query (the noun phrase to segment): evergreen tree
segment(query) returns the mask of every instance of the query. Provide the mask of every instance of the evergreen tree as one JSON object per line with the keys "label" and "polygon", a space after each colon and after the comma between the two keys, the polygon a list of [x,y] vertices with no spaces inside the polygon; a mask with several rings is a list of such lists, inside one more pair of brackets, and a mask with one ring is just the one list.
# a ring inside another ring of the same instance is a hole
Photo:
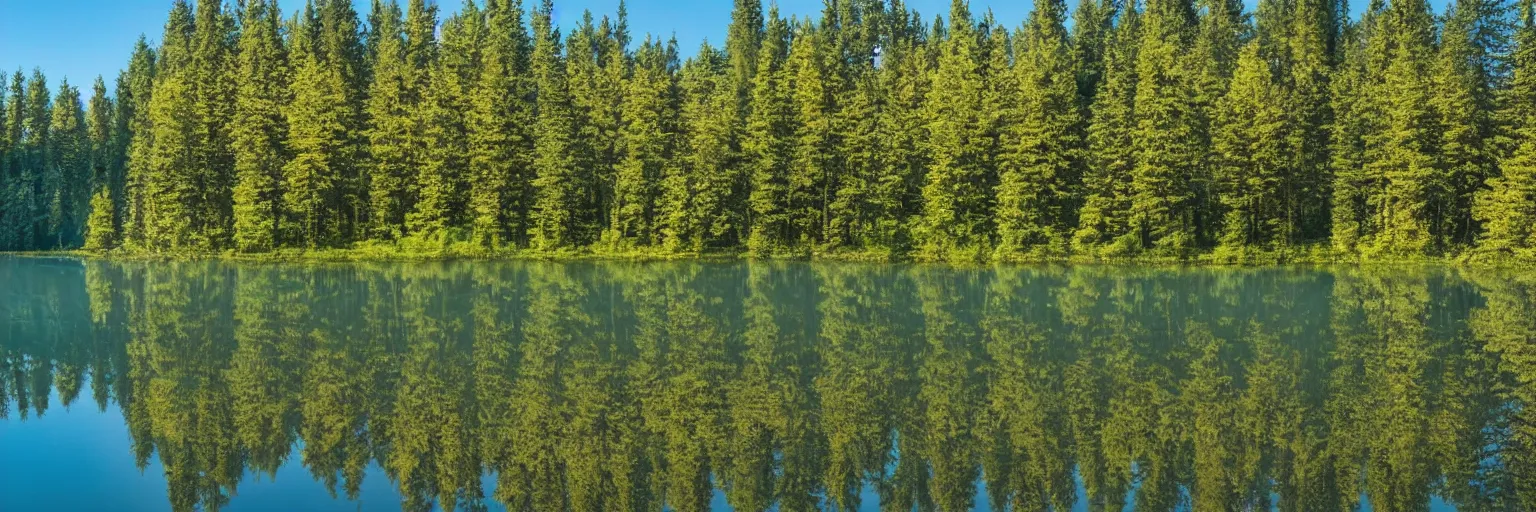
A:
{"label": "evergreen tree", "polygon": [[157,80],[158,68],[156,55],[142,36],[136,44],[128,65],[126,87],[119,87],[119,126],[121,130],[119,136],[128,139],[123,149],[126,162],[119,207],[121,243],[132,248],[141,248],[145,247],[146,235],[144,230],[148,203],[146,199],[148,189],[150,154],[153,148],[153,118],[149,115],[152,104],[154,86]]}
{"label": "evergreen tree", "polygon": [[223,11],[221,2],[217,0],[201,0],[196,3],[191,55],[184,77],[185,84],[189,87],[196,118],[191,144],[193,166],[187,174],[194,186],[192,235],[195,245],[203,249],[221,249],[229,245],[232,237],[232,190],[235,183],[234,158],[231,146],[230,126],[237,107],[233,99],[238,91],[234,73],[236,32],[234,16]]}
{"label": "evergreen tree", "polygon": [[615,171],[614,200],[605,241],[616,248],[653,245],[656,241],[655,220],[658,187],[664,170],[674,155],[676,120],[673,110],[675,94],[673,53],[659,40],[647,37],[636,53],[634,71],[627,83],[624,98],[623,121],[619,146],[623,151],[623,156]]}
{"label": "evergreen tree", "polygon": [[762,46],[758,51],[757,69],[753,72],[750,108],[741,145],[751,184],[749,202],[752,231],[747,242],[747,249],[757,255],[771,255],[785,251],[794,244],[792,217],[788,200],[789,182],[795,150],[795,114],[791,79],[787,65],[791,35],[790,22],[780,16],[775,5],[770,10]]}
{"label": "evergreen tree", "polygon": [[1493,79],[1487,64],[1492,57],[1489,52],[1503,50],[1484,46],[1492,42],[1479,38],[1479,26],[1497,22],[1502,15],[1496,3],[1483,0],[1463,0],[1452,4],[1445,18],[1437,57],[1432,65],[1432,111],[1439,123],[1438,158],[1437,169],[1444,188],[1438,192],[1433,207],[1437,216],[1429,221],[1444,247],[1464,247],[1471,244],[1479,229],[1472,213],[1474,198],[1494,174],[1496,157],[1492,139],[1494,135],[1494,108],[1491,88]]}
{"label": "evergreen tree", "polygon": [[[375,6],[378,11],[370,16],[378,21],[373,29],[377,37],[369,42],[374,48],[373,73],[366,113],[371,121],[368,133],[369,162],[370,236],[387,239],[397,238],[404,235],[406,214],[411,208],[411,170],[418,168],[417,135],[419,131],[414,114],[418,96],[417,84],[425,78],[426,67],[417,68],[410,50],[419,42],[406,40],[405,23],[397,2],[390,1]],[[434,18],[426,22],[435,25],[435,10],[429,10],[418,0],[411,3],[413,16],[429,16]],[[434,31],[425,31],[426,37],[433,37]],[[413,19],[413,24],[423,22]]]}
{"label": "evergreen tree", "polygon": [[407,227],[413,233],[431,238],[445,233],[447,229],[461,225],[468,189],[463,172],[467,164],[468,144],[465,122],[470,90],[478,80],[479,51],[483,28],[483,20],[479,10],[472,2],[466,2],[461,11],[445,21],[441,31],[442,39],[437,61],[430,71],[430,79],[424,86],[417,112],[426,142],[416,180],[418,190],[415,208],[407,217]]}
{"label": "evergreen tree", "polygon": [[233,192],[234,244],[241,251],[256,252],[274,249],[280,240],[279,220],[281,211],[283,168],[287,160],[285,141],[287,130],[283,113],[289,94],[287,53],[281,35],[281,16],[276,2],[269,0],[248,0],[243,12],[236,78],[235,112],[230,127],[236,179]]}
{"label": "evergreen tree", "polygon": [[83,186],[83,196],[89,201],[84,228],[82,246],[86,250],[100,251],[116,247],[118,239],[118,210],[114,204],[118,197],[117,175],[121,157],[118,153],[115,129],[116,107],[109,96],[104,80],[98,76],[94,83],[86,114],[86,128],[90,154],[89,182]]}
{"label": "evergreen tree", "polygon": [[1127,7],[1120,16],[1120,22],[1108,35],[1103,80],[1092,106],[1092,120],[1088,132],[1089,152],[1087,171],[1084,180],[1084,203],[1079,215],[1078,229],[1072,237],[1075,251],[1108,256],[1129,254],[1141,248],[1141,238],[1132,221],[1133,173],[1137,156],[1133,143],[1136,127],[1135,108],[1137,96],[1136,66],[1138,49],[1136,44],[1140,39],[1140,14],[1134,7]]}
{"label": "evergreen tree", "polygon": [[1066,10],[1064,1],[1053,0],[1037,4],[1024,31],[1017,76],[1017,95],[1019,118],[1007,129],[1013,132],[1007,154],[1002,160],[997,198],[998,255],[1005,258],[1022,252],[1044,248],[1060,253],[1066,249],[1070,230],[1074,228],[1081,198],[1080,155],[1083,149],[1080,114],[1078,102],[1079,82],[1065,26]]}
{"label": "evergreen tree", "polygon": [[1376,131],[1382,122],[1382,114],[1374,96],[1381,87],[1379,82],[1386,63],[1384,38],[1374,36],[1382,30],[1384,2],[1375,0],[1357,23],[1350,27],[1340,47],[1340,63],[1331,80],[1331,106],[1334,116],[1331,139],[1331,165],[1333,176],[1331,206],[1331,241],[1335,250],[1347,254],[1356,253],[1377,229],[1379,220],[1377,195],[1382,188],[1365,169],[1368,156],[1367,134]]}
{"label": "evergreen tree", "polygon": [[551,20],[553,6],[550,0],[544,0],[533,16],[534,41],[531,68],[537,90],[537,119],[534,138],[533,185],[535,197],[530,214],[529,234],[531,248],[544,251],[573,248],[585,242],[587,228],[581,216],[587,207],[585,193],[589,184],[576,167],[575,140],[576,120],[562,57],[560,35]]}
{"label": "evergreen tree", "polygon": [[745,216],[735,208],[740,204],[732,201],[738,183],[733,126],[737,115],[735,89],[731,83],[726,56],[706,42],[682,68],[679,87],[681,96],[679,158],[663,172],[661,200],[658,209],[661,244],[666,250],[696,252],[730,245],[743,236],[739,231],[743,226],[737,223]]}
{"label": "evergreen tree", "polygon": [[529,72],[529,37],[523,22],[522,0],[497,0],[488,3],[486,9],[486,31],[480,73],[467,119],[469,136],[470,210],[475,241],[491,247],[507,244],[521,245],[527,232],[528,188],[533,149],[531,127],[535,116]]}
{"label": "evergreen tree", "polygon": [[918,236],[920,240],[919,255],[925,258],[945,258],[957,252],[978,254],[989,247],[992,230],[992,194],[995,181],[993,165],[994,128],[987,116],[995,114],[982,108],[987,91],[986,56],[982,50],[982,39],[965,0],[952,0],[946,34],[931,38],[930,45],[936,45],[937,61],[925,110],[928,135],[929,168],[922,192],[923,206]]}
{"label": "evergreen tree", "polygon": [[1536,107],[1536,56],[1536,23],[1533,19],[1533,5],[1524,1],[1520,6],[1511,59],[1512,74],[1502,100],[1502,115],[1513,149],[1499,160],[1501,174],[1488,180],[1486,189],[1477,194],[1474,215],[1486,230],[1478,240],[1480,251],[1512,253],[1521,256],[1531,256],[1536,248],[1536,190]]}
{"label": "evergreen tree", "polygon": [[293,157],[283,166],[283,217],[278,224],[284,227],[284,243],[309,248],[335,245],[344,240],[344,228],[348,212],[343,206],[347,176],[344,170],[352,156],[347,129],[347,109],[346,80],[340,65],[328,66],[331,61],[324,35],[326,17],[307,7],[297,33],[290,47],[290,61],[293,72],[290,88],[291,101],[286,111],[288,149]]}
{"label": "evergreen tree", "polygon": [[1288,80],[1287,97],[1283,99],[1292,119],[1287,130],[1288,144],[1295,150],[1289,187],[1283,194],[1291,229],[1299,241],[1317,241],[1327,238],[1330,220],[1330,202],[1315,200],[1320,197],[1329,197],[1332,174],[1329,166],[1331,145],[1329,139],[1334,118],[1329,89],[1334,70],[1338,27],[1332,2],[1321,0],[1300,0],[1296,5],[1291,28],[1287,38],[1288,69],[1282,68],[1281,73]]}
{"label": "evergreen tree", "polygon": [[1182,254],[1197,244],[1196,190],[1204,148],[1199,145],[1202,112],[1196,98],[1195,76],[1186,56],[1192,31],[1193,8],[1187,0],[1155,0],[1148,2],[1142,22],[1136,65],[1137,80],[1133,147],[1136,151],[1135,166],[1132,171],[1131,215],[1133,226],[1139,233],[1144,249],[1163,254]]}
{"label": "evergreen tree", "polygon": [[142,218],[132,232],[142,235],[142,246],[151,251],[194,249],[193,217],[201,213],[196,210],[199,191],[195,190],[196,146],[199,142],[199,119],[189,74],[194,45],[194,23],[191,9],[184,0],[178,0],[173,7],[162,38],[153,95],[147,107],[149,125],[143,130],[148,133],[142,155]]}
{"label": "evergreen tree", "polygon": [[1429,102],[1433,93],[1429,79],[1431,67],[1433,26],[1427,3],[1422,0],[1400,0],[1391,3],[1384,15],[1385,29],[1374,33],[1371,37],[1384,40],[1387,58],[1380,89],[1373,96],[1380,105],[1383,121],[1380,128],[1366,134],[1367,156],[1365,173],[1382,184],[1382,192],[1376,199],[1381,229],[1375,236],[1370,252],[1420,254],[1440,249],[1440,241],[1433,222],[1436,213],[1433,209],[1446,184],[1435,168],[1437,144],[1436,122]]}
{"label": "evergreen tree", "polygon": [[866,241],[867,250],[886,253],[892,256],[904,254],[911,244],[910,222],[921,210],[922,198],[920,194],[928,163],[927,154],[922,149],[927,136],[923,108],[928,91],[930,62],[924,54],[925,43],[921,18],[914,13],[906,11],[902,2],[893,1],[887,11],[886,24],[887,35],[880,51],[881,68],[878,72],[885,99],[878,121],[880,174],[871,187],[869,198],[876,226]]}
{"label": "evergreen tree", "polygon": [[1285,198],[1293,149],[1286,136],[1288,116],[1283,99],[1284,92],[1274,80],[1274,71],[1261,53],[1259,42],[1253,41],[1243,48],[1229,91],[1218,103],[1213,120],[1214,190],[1223,220],[1219,237],[1218,255],[1237,257],[1249,247],[1265,248],[1292,243],[1295,237]]}
{"label": "evergreen tree", "polygon": [[830,195],[836,186],[833,180],[839,163],[835,158],[833,133],[835,118],[833,98],[839,87],[834,69],[828,69],[827,53],[835,50],[835,34],[806,20],[798,27],[790,49],[786,66],[789,70],[794,114],[793,149],[788,178],[787,202],[791,234],[789,241],[802,249],[811,248],[823,241],[829,219]]}
{"label": "evergreen tree", "polygon": [[[725,51],[729,59],[733,83],[737,84],[742,100],[746,101],[752,91],[753,79],[760,66],[758,60],[764,44],[774,44],[765,40],[765,21],[763,15],[761,0],[735,0],[727,35]],[[770,13],[767,23],[772,23],[774,16]]]}
{"label": "evergreen tree", "polygon": [[79,91],[64,80],[53,102],[49,122],[47,156],[48,167],[41,187],[48,203],[45,213],[48,217],[47,226],[50,237],[46,247],[58,249],[79,247],[84,241],[84,225],[89,209],[88,202],[91,196],[92,173],[91,142]]}

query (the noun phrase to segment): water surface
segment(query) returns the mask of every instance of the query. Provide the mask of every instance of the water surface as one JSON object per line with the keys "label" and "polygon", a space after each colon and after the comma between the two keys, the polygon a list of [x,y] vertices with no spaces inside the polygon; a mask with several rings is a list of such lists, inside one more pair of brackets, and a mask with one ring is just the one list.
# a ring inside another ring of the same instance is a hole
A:
{"label": "water surface", "polygon": [[950,267],[787,263],[479,263],[290,265],[94,261],[0,257],[0,510],[806,510],[1351,510],[1531,510],[1536,507],[1536,412],[1522,406],[1536,399],[1536,275],[1437,268],[1213,269],[1102,267]]}

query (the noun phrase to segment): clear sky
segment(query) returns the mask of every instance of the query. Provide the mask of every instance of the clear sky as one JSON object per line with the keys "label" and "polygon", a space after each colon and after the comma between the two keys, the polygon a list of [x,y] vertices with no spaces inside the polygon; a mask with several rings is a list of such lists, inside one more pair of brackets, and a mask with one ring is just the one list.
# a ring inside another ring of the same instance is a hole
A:
{"label": "clear sky", "polygon": [[[54,88],[63,77],[84,89],[98,75],[105,75],[109,85],[125,64],[134,41],[141,33],[157,41],[172,0],[0,0],[0,70],[43,68]],[[704,39],[722,45],[732,6],[731,0],[629,0],[630,25],[638,40],[647,32],[665,36],[675,34],[686,55],[692,52]],[[1022,23],[1030,7],[1029,0],[971,0],[971,9],[978,14],[990,8],[1004,26],[1014,27]],[[558,24],[568,27],[575,23],[584,9],[591,9],[596,16],[614,12],[619,0],[556,0],[556,16]],[[822,0],[777,0],[783,14],[813,15],[821,12]],[[907,0],[907,5],[918,10],[926,19],[948,11],[949,0]],[[303,0],[279,0],[286,11],[293,12],[303,6]],[[463,0],[438,0],[444,12],[458,9]],[[359,12],[366,17],[368,1],[358,0]],[[1430,0],[1439,10],[1447,0]],[[1363,4],[1365,0],[1352,0],[1351,4]]]}

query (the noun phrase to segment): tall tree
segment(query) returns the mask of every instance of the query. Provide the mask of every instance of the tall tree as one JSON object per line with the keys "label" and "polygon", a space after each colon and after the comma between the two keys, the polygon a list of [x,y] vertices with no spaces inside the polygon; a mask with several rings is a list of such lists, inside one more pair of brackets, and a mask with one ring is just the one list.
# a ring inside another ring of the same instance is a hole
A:
{"label": "tall tree", "polygon": [[86,129],[90,152],[89,180],[85,190],[85,196],[89,201],[83,234],[82,247],[87,250],[102,250],[114,248],[118,240],[118,210],[115,205],[119,191],[116,185],[121,159],[117,145],[116,106],[110,97],[104,80],[98,76],[94,83],[86,114]]}
{"label": "tall tree", "polygon": [[572,107],[568,82],[561,53],[560,32],[552,23],[553,6],[550,0],[544,0],[533,16],[534,43],[531,68],[537,90],[537,113],[533,167],[535,176],[533,183],[535,198],[530,216],[529,237],[532,248],[546,251],[573,248],[587,241],[587,226],[581,216],[588,206],[585,194],[588,177],[580,174],[576,166],[575,143],[576,117]]}
{"label": "tall tree", "polygon": [[1081,156],[1084,146],[1078,99],[1079,79],[1065,25],[1066,9],[1064,1],[1051,0],[1036,5],[1024,30],[1017,67],[1017,95],[1019,118],[1006,130],[1011,130],[1010,146],[1001,160],[1000,182],[997,191],[998,255],[1004,257],[1042,248],[1059,254],[1064,252],[1074,227],[1081,199]]}
{"label": "tall tree", "polygon": [[1253,41],[1243,47],[1229,92],[1218,102],[1213,120],[1214,181],[1213,186],[1219,208],[1215,213],[1223,216],[1218,253],[1239,254],[1250,247],[1265,248],[1285,245],[1295,241],[1294,226],[1291,221],[1285,196],[1291,160],[1287,157],[1295,152],[1286,136],[1289,118],[1285,109],[1284,92],[1274,80],[1274,71],[1261,53],[1259,42]]}
{"label": "tall tree", "polygon": [[614,203],[610,209],[609,231],[604,240],[619,249],[635,246],[649,246],[655,244],[655,221],[658,185],[670,159],[675,158],[676,122],[674,108],[676,55],[661,41],[648,36],[636,53],[634,70],[626,85],[619,146],[624,154],[615,171]]}
{"label": "tall tree", "polygon": [[50,235],[45,247],[58,249],[79,247],[83,242],[83,233],[92,183],[91,166],[91,143],[79,90],[69,84],[66,78],[61,84],[52,104],[48,127],[47,166],[41,185],[46,208],[42,213],[47,216],[46,227]]}
{"label": "tall tree", "polygon": [[194,188],[192,238],[197,246],[204,249],[221,249],[229,245],[232,237],[232,189],[235,182],[234,157],[231,145],[231,123],[237,106],[230,99],[236,95],[235,60],[236,30],[234,16],[223,11],[223,3],[217,0],[200,0],[196,4],[191,56],[185,76],[196,118],[191,144],[193,166],[189,173]]}
{"label": "tall tree", "polygon": [[283,110],[289,96],[287,51],[281,36],[281,11],[274,0],[248,0],[244,8],[237,60],[235,110],[230,129],[234,158],[235,180],[233,193],[234,243],[240,251],[255,252],[271,250],[279,244],[283,170],[287,159],[285,139],[287,128]]}
{"label": "tall tree", "polygon": [[473,2],[466,2],[461,11],[445,20],[441,30],[441,46],[436,63],[431,67],[429,80],[422,90],[421,103],[417,109],[426,143],[416,178],[418,189],[416,207],[407,217],[407,227],[413,233],[431,238],[445,233],[448,228],[461,226],[468,189],[464,170],[467,164],[468,144],[465,121],[470,92],[478,78],[479,53],[483,29],[483,17]]}
{"label": "tall tree", "polygon": [[1477,194],[1474,214],[1485,230],[1478,240],[1480,251],[1530,256],[1536,247],[1536,203],[1531,200],[1536,197],[1536,107],[1536,63],[1536,15],[1530,2],[1521,2],[1510,61],[1512,72],[1508,86],[1503,93],[1501,114],[1513,149],[1499,160],[1501,174],[1488,180],[1486,189]]}
{"label": "tall tree", "polygon": [[752,230],[747,242],[747,248],[756,255],[773,255],[789,249],[796,241],[788,197],[794,152],[795,114],[791,79],[787,62],[790,51],[791,30],[789,21],[779,16],[776,5],[770,11],[762,46],[758,51],[757,68],[753,74],[750,107],[741,146],[751,185],[748,199]]}
{"label": "tall tree", "polygon": [[1202,162],[1203,150],[1199,143],[1202,113],[1197,103],[1194,73],[1186,54],[1190,48],[1194,14],[1191,3],[1186,0],[1153,0],[1148,2],[1143,18],[1136,64],[1137,80],[1133,147],[1137,153],[1133,170],[1132,221],[1141,236],[1143,249],[1162,254],[1181,254],[1195,247],[1198,228],[1195,215],[1198,162]]}
{"label": "tall tree", "polygon": [[1107,37],[1102,83],[1092,103],[1088,142],[1087,172],[1084,177],[1084,202],[1078,217],[1078,228],[1073,236],[1073,246],[1076,251],[1089,254],[1112,256],[1125,255],[1140,250],[1141,236],[1132,222],[1133,171],[1137,156],[1134,146],[1137,81],[1136,66],[1138,49],[1136,44],[1140,37],[1140,13],[1132,6],[1127,6],[1119,16],[1120,21]]}
{"label": "tall tree", "polygon": [[497,0],[488,3],[485,12],[487,23],[479,76],[467,120],[469,135],[470,212],[475,240],[485,246],[520,245],[525,242],[533,143],[529,129],[535,118],[532,88],[529,78],[529,37],[523,22],[522,0]]}
{"label": "tall tree", "polygon": [[987,93],[987,73],[982,38],[965,0],[952,0],[946,33],[929,41],[937,48],[937,63],[926,105],[926,121],[928,132],[929,169],[922,192],[923,202],[918,251],[923,258],[946,258],[958,252],[977,258],[990,247],[992,230],[992,193],[995,182],[993,150],[995,144],[994,129],[982,104]]}

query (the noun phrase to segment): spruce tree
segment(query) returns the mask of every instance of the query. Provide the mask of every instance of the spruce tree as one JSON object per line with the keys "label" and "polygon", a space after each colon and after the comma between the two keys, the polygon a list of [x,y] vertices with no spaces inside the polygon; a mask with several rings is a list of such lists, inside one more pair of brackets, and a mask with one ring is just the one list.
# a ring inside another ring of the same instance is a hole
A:
{"label": "spruce tree", "polygon": [[834,50],[835,42],[828,39],[836,33],[826,33],[807,19],[800,25],[793,39],[787,61],[790,77],[794,112],[793,149],[788,180],[787,200],[791,235],[789,241],[802,249],[808,249],[823,241],[824,230],[827,226],[830,192],[836,189],[833,179],[838,163],[835,158],[833,136],[835,113],[832,96],[837,92],[839,85],[832,69],[827,69],[829,59],[826,54]]}
{"label": "spruce tree", "polygon": [[634,71],[626,85],[619,146],[624,154],[615,171],[614,198],[608,232],[604,237],[606,243],[617,249],[639,246],[649,246],[655,244],[654,222],[658,190],[663,171],[674,154],[676,120],[673,112],[674,84],[673,69],[675,65],[662,41],[647,37],[636,53]]}
{"label": "spruce tree", "polygon": [[996,113],[983,110],[984,97],[987,93],[986,65],[981,38],[965,0],[952,0],[947,29],[943,36],[931,38],[930,45],[936,45],[937,61],[925,110],[928,135],[929,168],[922,191],[923,203],[918,252],[922,258],[946,258],[957,252],[978,255],[989,247],[992,224],[994,174],[993,169],[994,129],[988,117]]}
{"label": "spruce tree", "polygon": [[702,44],[698,54],[683,66],[679,84],[681,100],[679,158],[663,172],[662,196],[658,211],[662,247],[668,251],[695,252],[732,245],[741,235],[739,222],[743,217],[732,201],[738,181],[733,127],[737,116],[735,86],[731,84],[727,56],[707,43]]}
{"label": "spruce tree", "polygon": [[928,91],[929,61],[924,54],[924,31],[920,16],[905,10],[903,3],[891,2],[886,19],[887,34],[881,47],[879,78],[885,97],[877,127],[879,144],[879,176],[871,186],[869,202],[876,225],[873,232],[865,242],[867,250],[898,256],[907,252],[911,242],[911,219],[920,213],[922,201],[920,193],[928,164],[922,143],[927,139],[923,108]]}
{"label": "spruce tree", "polygon": [[77,248],[82,244],[85,220],[89,210],[88,202],[91,195],[91,144],[79,90],[63,80],[52,104],[48,128],[47,165],[42,185],[46,207],[48,240],[45,247],[53,249]]}
{"label": "spruce tree", "polygon": [[22,250],[29,244],[31,216],[29,205],[30,196],[25,185],[27,163],[23,146],[26,114],[26,100],[25,77],[19,69],[11,77],[8,92],[9,102],[6,106],[4,142],[6,146],[6,158],[3,163],[5,180],[4,187],[0,189],[4,202],[0,206],[0,220],[4,221],[4,233],[0,235],[0,246],[8,250]]}
{"label": "spruce tree", "polygon": [[86,114],[86,129],[90,155],[88,182],[82,185],[84,199],[88,201],[84,230],[82,234],[82,247],[87,250],[98,251],[115,248],[118,238],[118,210],[114,204],[118,193],[116,183],[120,157],[118,153],[115,129],[116,108],[108,94],[104,80],[98,76],[94,83]]}
{"label": "spruce tree", "polygon": [[[397,239],[405,233],[405,216],[411,208],[411,184],[415,181],[411,173],[419,164],[417,142],[418,129],[414,113],[418,102],[418,83],[425,78],[425,68],[415,68],[409,50],[412,46],[406,38],[403,18],[397,2],[391,1],[375,5],[380,11],[371,15],[379,22],[373,29],[377,37],[370,42],[374,49],[373,71],[366,111],[371,122],[368,128],[370,221],[370,236],[383,239]],[[418,0],[411,3],[413,16],[426,16],[436,11],[426,10]]]}
{"label": "spruce tree", "polygon": [[[158,73],[157,56],[142,36],[134,47],[127,71],[126,88],[119,87],[119,136],[127,141],[124,147],[125,165],[119,209],[121,244],[133,248],[145,248],[146,236],[144,229],[148,203],[146,198],[148,189],[150,155],[153,148],[153,119],[150,115],[154,89]],[[126,89],[128,96],[122,95]]]}
{"label": "spruce tree", "polygon": [[1013,135],[1002,162],[997,197],[998,256],[1005,258],[1025,252],[1045,248],[1061,254],[1066,249],[1081,202],[1081,153],[1084,148],[1078,99],[1079,82],[1065,26],[1066,8],[1062,0],[1048,0],[1037,4],[1024,30],[1021,55],[1018,60],[1017,85],[1018,117],[1008,129]]}
{"label": "spruce tree", "polygon": [[1217,104],[1213,121],[1214,189],[1219,209],[1214,213],[1222,215],[1218,255],[1239,258],[1250,248],[1265,249],[1292,243],[1295,237],[1285,198],[1287,182],[1291,177],[1291,156],[1294,152],[1286,136],[1289,118],[1283,99],[1284,93],[1274,79],[1274,71],[1262,55],[1259,43],[1255,40],[1244,46],[1229,91]]}
{"label": "spruce tree", "polygon": [[1433,27],[1427,3],[1422,0],[1399,0],[1391,4],[1385,14],[1385,30],[1372,34],[1374,38],[1386,39],[1387,59],[1382,81],[1374,96],[1383,115],[1382,126],[1366,135],[1367,153],[1366,174],[1381,183],[1383,188],[1377,202],[1380,227],[1370,251],[1376,253],[1423,254],[1439,249],[1439,241],[1433,225],[1435,200],[1445,185],[1435,167],[1437,146],[1435,120],[1429,102],[1433,93],[1429,80],[1431,67]]}
{"label": "spruce tree", "polygon": [[[765,21],[763,15],[761,0],[733,0],[734,4],[727,34],[725,51],[729,59],[733,82],[740,88],[739,92],[744,102],[752,90],[753,79],[760,66],[758,62],[761,49],[765,44]],[[767,22],[774,21],[771,13]]]}
{"label": "spruce tree", "polygon": [[497,0],[488,3],[485,12],[487,23],[479,77],[471,102],[471,110],[466,116],[469,142],[470,210],[474,239],[484,246],[521,245],[527,232],[528,184],[532,159],[532,134],[529,130],[535,116],[529,72],[529,39],[523,20],[523,8],[520,0]]}
{"label": "spruce tree", "polygon": [[1495,42],[1481,40],[1477,32],[1480,25],[1489,24],[1501,16],[1494,3],[1481,0],[1462,0],[1452,4],[1445,18],[1437,57],[1433,65],[1431,109],[1438,123],[1439,135],[1436,166],[1443,188],[1436,193],[1432,209],[1437,213],[1429,222],[1443,248],[1470,246],[1480,228],[1472,212],[1475,197],[1494,174],[1497,156],[1493,144],[1494,119],[1491,70],[1486,65],[1492,58],[1489,52],[1503,50],[1484,46]]}
{"label": "spruce tree", "polygon": [[1329,166],[1331,145],[1330,137],[1334,114],[1329,90],[1335,64],[1337,22],[1332,2],[1324,0],[1301,0],[1296,3],[1295,12],[1286,42],[1288,68],[1282,68],[1281,73],[1288,81],[1284,103],[1292,115],[1287,133],[1288,143],[1296,152],[1290,165],[1293,171],[1283,198],[1292,230],[1299,241],[1315,242],[1327,238],[1330,221],[1330,201],[1318,201],[1318,197],[1329,197],[1332,174]]}
{"label": "spruce tree", "polygon": [[1161,254],[1179,255],[1195,247],[1198,231],[1195,214],[1197,182],[1204,150],[1199,144],[1202,113],[1196,95],[1196,78],[1187,58],[1194,10],[1187,0],[1155,0],[1148,2],[1143,18],[1136,65],[1138,85],[1136,89],[1134,147],[1137,153],[1133,170],[1132,220],[1134,228],[1140,232],[1143,248]]}
{"label": "spruce tree", "polygon": [[163,34],[153,95],[148,105],[147,145],[143,148],[142,193],[142,227],[136,226],[135,230],[142,230],[144,248],[154,252],[194,249],[193,218],[200,213],[197,209],[199,193],[195,187],[200,122],[192,84],[188,83],[194,45],[194,23],[191,9],[184,0],[178,0],[173,6]]}
{"label": "spruce tree", "polygon": [[340,66],[328,66],[322,15],[307,8],[296,36],[290,47],[290,61],[293,73],[290,85],[291,100],[286,110],[288,149],[292,156],[283,167],[282,200],[284,214],[279,223],[283,228],[283,244],[309,248],[335,245],[342,241],[346,211],[341,208],[346,176],[342,169],[351,155],[348,146],[345,82]]}
{"label": "spruce tree", "polygon": [[407,217],[407,227],[412,233],[432,238],[445,233],[447,229],[460,226],[468,189],[463,172],[467,165],[468,143],[464,114],[468,111],[469,92],[478,78],[477,72],[483,20],[477,7],[468,1],[460,11],[445,21],[441,31],[442,40],[438,58],[430,72],[430,79],[422,90],[421,102],[417,110],[426,143],[416,178],[418,188],[415,208]]}
{"label": "spruce tree", "polygon": [[232,237],[232,189],[235,182],[234,157],[231,146],[230,124],[235,113],[236,82],[234,77],[235,59],[235,21],[232,15],[223,11],[221,2],[217,0],[203,0],[196,3],[191,57],[184,75],[185,82],[189,88],[196,117],[195,129],[190,148],[193,153],[193,166],[187,173],[194,186],[192,238],[200,249],[221,249],[229,245]]}
{"label": "spruce tree", "polygon": [[751,110],[748,115],[741,145],[742,154],[751,185],[748,199],[752,230],[747,242],[747,249],[756,255],[766,256],[782,252],[793,244],[790,205],[787,201],[794,149],[795,112],[787,63],[791,37],[790,22],[779,16],[776,5],[769,12],[766,31],[758,53],[757,68],[753,74],[750,100]]}
{"label": "spruce tree", "polygon": [[1380,80],[1386,61],[1385,38],[1375,36],[1384,31],[1382,11],[1386,5],[1380,0],[1374,0],[1359,22],[1350,27],[1340,46],[1340,62],[1331,79],[1330,107],[1334,115],[1330,148],[1330,165],[1333,175],[1330,217],[1331,244],[1336,252],[1354,255],[1376,230],[1379,221],[1377,196],[1382,188],[1372,176],[1366,172],[1365,166],[1370,156],[1367,135],[1376,131],[1382,122],[1381,110],[1375,96],[1381,88]]}
{"label": "spruce tree", "polygon": [[1094,99],[1088,135],[1089,146],[1087,172],[1084,178],[1084,203],[1079,215],[1078,228],[1073,236],[1074,252],[1109,256],[1125,255],[1139,250],[1141,245],[1140,234],[1132,223],[1131,210],[1133,175],[1137,155],[1133,142],[1135,134],[1135,107],[1137,95],[1137,43],[1140,39],[1140,14],[1132,7],[1127,7],[1120,16],[1120,23],[1109,33],[1105,55],[1103,81]]}
{"label": "spruce tree", "polygon": [[553,6],[550,0],[544,0],[533,16],[534,41],[531,68],[537,90],[537,119],[534,135],[533,187],[535,198],[530,215],[529,237],[531,248],[542,251],[554,251],[576,247],[586,240],[586,227],[581,216],[587,205],[586,191],[589,185],[579,173],[574,152],[576,121],[561,52],[560,33],[551,20]]}
{"label": "spruce tree", "polygon": [[1536,127],[1536,66],[1536,23],[1533,19],[1533,5],[1524,1],[1519,8],[1513,49],[1510,59],[1511,70],[1508,85],[1503,91],[1501,115],[1512,149],[1498,161],[1501,174],[1488,180],[1486,189],[1478,192],[1473,214],[1484,230],[1478,241],[1480,251],[1511,254],[1523,257],[1536,256],[1536,200]]}
{"label": "spruce tree", "polygon": [[237,61],[235,111],[230,130],[234,155],[236,179],[233,192],[234,240],[237,249],[248,252],[266,251],[275,248],[279,242],[283,168],[287,160],[285,137],[288,132],[283,113],[289,94],[287,53],[281,35],[281,16],[276,2],[269,0],[249,0],[245,6]]}

